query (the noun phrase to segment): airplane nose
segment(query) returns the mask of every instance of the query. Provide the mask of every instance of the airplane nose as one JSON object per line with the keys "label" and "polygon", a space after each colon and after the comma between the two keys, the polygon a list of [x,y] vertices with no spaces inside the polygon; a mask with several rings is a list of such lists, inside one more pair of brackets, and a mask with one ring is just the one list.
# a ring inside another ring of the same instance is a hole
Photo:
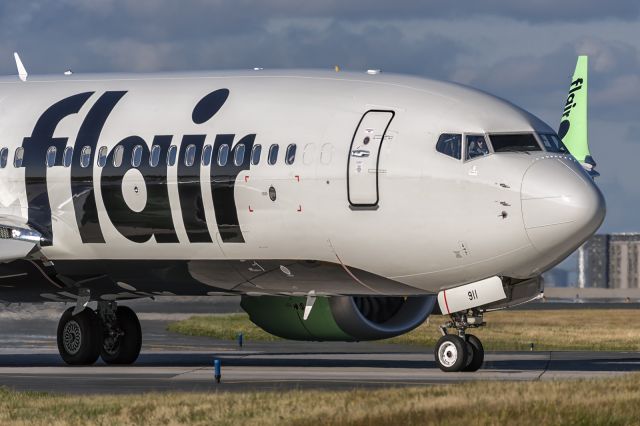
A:
{"label": "airplane nose", "polygon": [[599,227],[604,219],[606,210],[604,197],[591,178],[578,169],[579,165],[569,163],[565,160],[557,159],[543,159],[532,164],[526,172],[523,178],[521,193],[522,209],[524,225],[529,238],[534,247],[542,253],[561,252],[574,249],[591,236]]}

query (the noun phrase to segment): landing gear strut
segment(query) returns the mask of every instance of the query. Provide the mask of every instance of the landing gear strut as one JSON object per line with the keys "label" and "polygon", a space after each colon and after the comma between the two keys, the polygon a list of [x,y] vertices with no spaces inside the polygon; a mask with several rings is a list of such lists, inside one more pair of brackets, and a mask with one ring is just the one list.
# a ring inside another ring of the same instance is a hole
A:
{"label": "landing gear strut", "polygon": [[[436,363],[441,370],[447,372],[453,372],[464,371],[471,372],[476,371],[482,366],[484,359],[484,349],[481,342],[476,336],[466,333],[466,329],[478,327],[485,325],[482,312],[475,310],[471,310],[464,312],[451,314],[451,321],[440,327],[443,336],[440,338],[435,347],[435,359]],[[447,329],[454,328],[457,330],[457,334],[448,334]]]}
{"label": "landing gear strut", "polygon": [[139,321],[135,313],[129,308],[125,306],[117,306],[115,302],[99,302],[97,312],[85,306],[74,315],[74,308],[67,309],[63,314],[58,325],[57,334],[57,343],[60,355],[67,364],[74,365],[90,365],[96,362],[100,356],[106,364],[132,364],[137,358],[141,350],[142,335]]}

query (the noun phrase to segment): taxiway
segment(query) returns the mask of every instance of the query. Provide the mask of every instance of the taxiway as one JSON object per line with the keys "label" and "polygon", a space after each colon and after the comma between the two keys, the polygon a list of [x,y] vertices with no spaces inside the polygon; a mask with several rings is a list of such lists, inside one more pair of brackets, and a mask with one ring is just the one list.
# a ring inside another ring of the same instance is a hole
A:
{"label": "taxiway", "polygon": [[[19,390],[77,393],[133,393],[153,391],[211,391],[276,390],[296,388],[342,388],[419,385],[477,380],[538,380],[603,377],[640,370],[640,352],[487,352],[484,368],[475,373],[444,373],[436,368],[431,350],[419,347],[371,343],[248,342],[240,349],[235,342],[179,335],[165,331],[167,322],[192,315],[164,305],[162,314],[153,312],[160,305],[142,304],[135,307],[141,319],[144,338],[143,350],[139,359],[134,366],[109,366],[101,363],[88,367],[69,367],[64,364],[57,353],[55,335],[58,317],[64,306],[53,305],[49,307],[6,311],[0,317],[0,385]],[[213,359],[220,359],[222,364],[222,382],[216,385],[213,375]],[[215,312],[236,311],[238,306],[232,300],[220,302]],[[199,311],[196,305],[185,307],[191,311]]]}

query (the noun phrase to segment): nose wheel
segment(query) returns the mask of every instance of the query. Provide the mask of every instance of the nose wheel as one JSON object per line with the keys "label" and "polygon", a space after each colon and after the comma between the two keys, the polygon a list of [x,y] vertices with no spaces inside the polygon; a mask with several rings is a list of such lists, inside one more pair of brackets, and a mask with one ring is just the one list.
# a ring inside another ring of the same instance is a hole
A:
{"label": "nose wheel", "polygon": [[[484,361],[484,348],[479,338],[472,334],[466,334],[465,330],[470,327],[478,327],[485,324],[481,313],[475,312],[470,312],[471,316],[464,314],[451,314],[452,321],[441,327],[443,336],[439,339],[435,347],[434,352],[436,365],[444,372],[474,372],[481,368]],[[447,328],[457,328],[458,334],[447,334]]]}
{"label": "nose wheel", "polygon": [[468,356],[466,366],[461,370],[468,372],[474,372],[480,369],[483,364],[484,360],[484,349],[482,344],[479,338],[474,335],[470,334],[466,334],[465,339],[467,344],[468,352]]}
{"label": "nose wheel", "polygon": [[466,342],[460,337],[456,335],[452,335],[448,334],[440,338],[436,345],[435,352],[435,357],[436,363],[441,370],[447,372],[454,372],[461,371],[466,365],[467,360],[469,357],[469,351]]}

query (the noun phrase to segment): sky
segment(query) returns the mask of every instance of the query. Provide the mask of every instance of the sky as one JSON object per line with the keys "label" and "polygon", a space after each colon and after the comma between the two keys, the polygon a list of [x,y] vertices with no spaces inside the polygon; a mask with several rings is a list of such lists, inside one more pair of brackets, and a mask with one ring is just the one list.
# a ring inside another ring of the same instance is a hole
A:
{"label": "sky", "polygon": [[640,232],[640,88],[640,2],[633,0],[580,0],[521,2],[510,0],[467,1],[417,0],[410,1],[334,0],[313,1],[289,0],[203,0],[187,1],[165,0],[3,0],[0,4],[0,74],[16,74],[12,53],[18,50],[30,74],[61,73],[70,68],[76,73],[101,72],[138,72],[264,68],[313,68],[363,70],[372,68],[463,83],[508,99],[557,128],[577,55],[590,55],[590,147],[602,176],[597,180],[607,199],[608,214],[600,232]]}

